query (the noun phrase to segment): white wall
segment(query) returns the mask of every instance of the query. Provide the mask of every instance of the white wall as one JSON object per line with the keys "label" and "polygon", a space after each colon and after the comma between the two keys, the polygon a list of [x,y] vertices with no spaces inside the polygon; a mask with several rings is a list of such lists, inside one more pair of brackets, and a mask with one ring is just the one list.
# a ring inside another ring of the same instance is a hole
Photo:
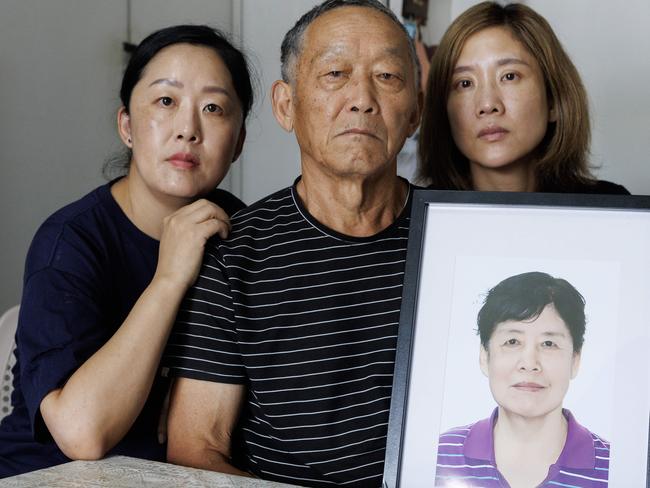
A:
{"label": "white wall", "polygon": [[37,227],[53,211],[102,183],[101,168],[104,159],[118,147],[114,119],[123,57],[121,42],[126,38],[126,2],[113,2],[74,0],[1,0],[0,12],[0,162],[2,169],[0,200],[2,231],[0,261],[0,311],[19,302],[25,253]]}
{"label": "white wall", "polygon": [[243,153],[238,162],[232,167],[233,178],[240,182],[240,194],[242,199],[249,204],[275,191],[290,185],[300,173],[300,159],[299,150],[294,135],[286,132],[279,126],[272,113],[269,93],[272,83],[280,77],[280,45],[285,34],[306,11],[319,2],[315,0],[284,0],[280,1],[257,0],[240,0],[233,5],[240,8],[240,35],[243,41],[243,46],[256,68],[259,79],[258,101],[247,127],[247,138]]}
{"label": "white wall", "polygon": [[226,33],[232,32],[232,22],[233,8],[231,0],[183,0],[183,2],[154,0],[130,0],[131,8],[131,23],[130,27],[131,42],[136,44],[149,34],[156,30],[170,25],[186,23],[195,24],[208,24],[221,30]]}

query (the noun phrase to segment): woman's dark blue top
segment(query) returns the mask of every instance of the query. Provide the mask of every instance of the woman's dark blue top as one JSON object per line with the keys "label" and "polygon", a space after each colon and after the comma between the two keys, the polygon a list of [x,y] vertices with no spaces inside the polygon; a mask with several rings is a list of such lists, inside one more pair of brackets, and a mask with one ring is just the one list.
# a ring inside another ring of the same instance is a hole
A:
{"label": "woman's dark blue top", "polygon": [[[151,281],[157,265],[159,242],[144,234],[128,219],[112,196],[110,190],[112,182],[96,189],[79,200],[54,213],[38,230],[27,255],[18,327],[16,335],[16,364],[13,370],[12,412],[0,423],[0,477],[15,475],[69,461],[54,442],[45,425],[39,411],[40,402],[50,391],[62,387],[70,376],[116,332],[141,294]],[[145,406],[128,433],[109,453],[126,455],[155,460],[164,460],[166,447],[157,441],[157,432],[160,410],[169,385],[167,379],[157,375]],[[224,190],[215,190],[208,198],[221,207],[230,215],[244,207],[244,203]]]}

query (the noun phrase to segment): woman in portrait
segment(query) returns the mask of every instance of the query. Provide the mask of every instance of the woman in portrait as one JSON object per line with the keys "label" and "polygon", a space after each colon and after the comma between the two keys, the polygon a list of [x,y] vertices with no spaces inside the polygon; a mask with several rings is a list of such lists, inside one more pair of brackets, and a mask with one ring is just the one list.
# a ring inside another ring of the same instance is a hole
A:
{"label": "woman in portrait", "polygon": [[444,432],[439,438],[436,477],[436,486],[467,486],[524,488],[552,486],[607,487],[610,444],[579,424],[573,415],[563,404],[570,382],[578,373],[586,323],[583,297],[568,281],[540,272],[529,272],[509,277],[502,281],[489,291],[476,319],[481,342],[479,362],[482,372],[488,377],[490,389],[497,406],[489,418]]}
{"label": "woman in portrait", "polygon": [[586,91],[575,67],[546,20],[529,7],[519,4],[501,5],[495,2],[483,2],[465,11],[448,28],[433,56],[427,84],[419,147],[419,175],[421,182],[433,189],[456,190],[519,191],[628,194],[624,187],[594,178],[589,165],[590,121]]}
{"label": "woman in portrait", "polygon": [[111,453],[164,461],[166,446],[158,440],[159,421],[169,382],[159,374],[159,360],[183,295],[196,278],[207,239],[216,234],[224,238],[229,230],[228,216],[245,206],[235,196],[216,188],[240,153],[245,137],[245,120],[254,100],[246,58],[218,32],[206,26],[181,25],[163,29],[148,36],[134,51],[123,76],[120,94],[122,105],[117,114],[118,135],[129,151],[127,173],[52,214],[37,231],[27,256],[16,344],[12,412],[0,424],[0,478],[77,459],[97,459]]}

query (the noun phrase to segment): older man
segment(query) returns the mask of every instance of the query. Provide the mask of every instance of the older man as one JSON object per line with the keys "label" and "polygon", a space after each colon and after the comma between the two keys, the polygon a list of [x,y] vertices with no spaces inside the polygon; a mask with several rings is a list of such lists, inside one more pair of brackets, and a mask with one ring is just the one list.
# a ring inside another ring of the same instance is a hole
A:
{"label": "older man", "polygon": [[170,404],[168,459],[172,462],[226,472],[240,472],[233,465],[260,477],[310,486],[380,486],[382,475],[408,228],[411,187],[396,175],[396,155],[419,121],[415,55],[406,31],[390,11],[374,0],[329,0],[304,15],[286,36],[282,46],[283,80],[275,83],[272,92],[274,114],[284,129],[295,132],[301,153],[302,175],[293,186],[265,198],[234,217],[229,240],[208,242],[200,276],[189,294],[172,335],[164,362],[177,379]]}

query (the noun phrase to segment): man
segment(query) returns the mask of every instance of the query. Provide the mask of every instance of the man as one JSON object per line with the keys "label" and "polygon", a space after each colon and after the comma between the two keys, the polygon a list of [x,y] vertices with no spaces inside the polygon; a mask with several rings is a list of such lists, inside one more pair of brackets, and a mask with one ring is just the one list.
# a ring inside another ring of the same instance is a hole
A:
{"label": "man", "polygon": [[396,176],[396,157],[405,140],[417,127],[419,119],[415,55],[407,33],[391,12],[375,0],[328,0],[303,16],[286,36],[282,46],[282,80],[275,83],[272,90],[273,109],[280,126],[295,133],[301,152],[302,176],[290,187],[265,198],[234,217],[229,240],[207,242],[203,268],[181,311],[164,360],[176,381],[170,404],[168,459],[172,462],[237,474],[231,455],[242,470],[264,478],[310,486],[380,486],[382,475],[408,228],[410,185]]}

